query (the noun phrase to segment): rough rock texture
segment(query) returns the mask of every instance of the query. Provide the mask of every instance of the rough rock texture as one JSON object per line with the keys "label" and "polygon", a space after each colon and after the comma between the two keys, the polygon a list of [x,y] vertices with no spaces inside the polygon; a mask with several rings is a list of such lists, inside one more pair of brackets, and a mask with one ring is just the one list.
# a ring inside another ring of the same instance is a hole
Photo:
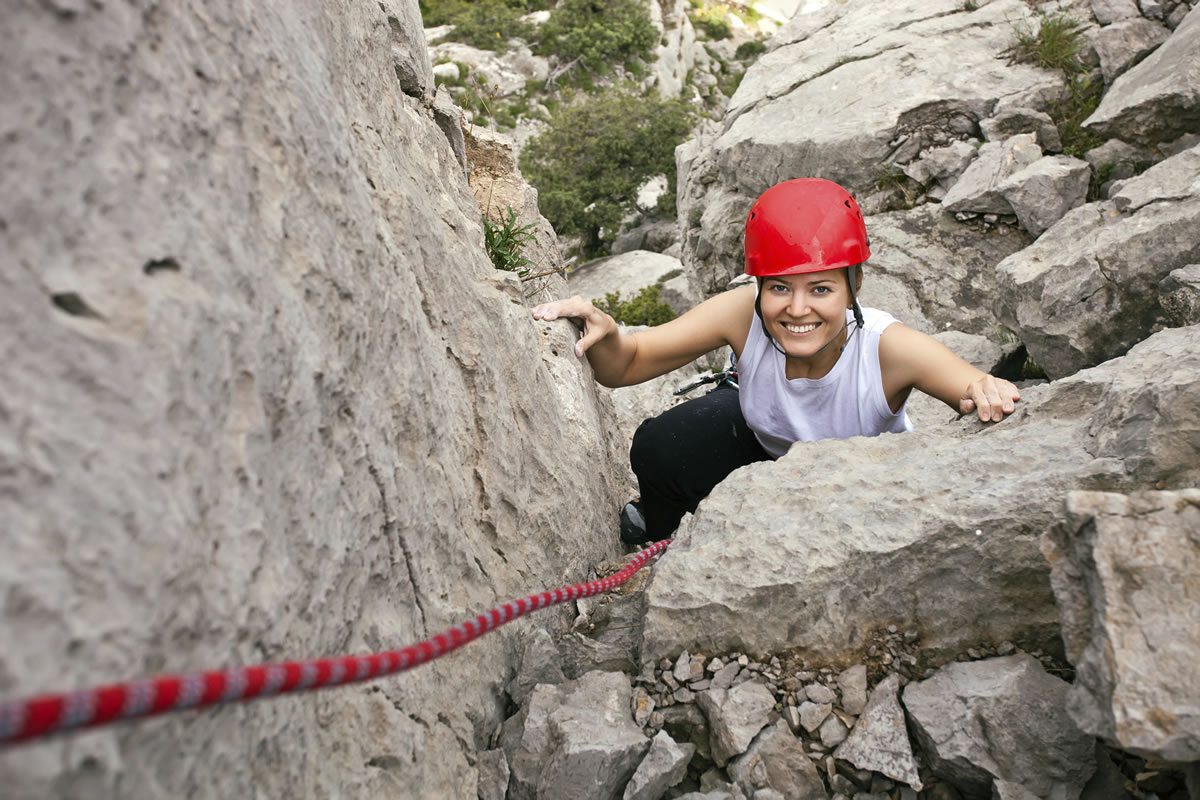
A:
{"label": "rough rock texture", "polygon": [[687,77],[694,67],[696,60],[695,31],[686,12],[687,4],[685,0],[669,0],[665,2],[654,1],[646,4],[650,13],[652,23],[660,33],[659,43],[655,51],[653,73],[659,93],[665,98],[678,97],[684,88]]}
{"label": "rough rock texture", "polygon": [[1068,710],[1081,729],[1146,757],[1172,761],[1200,761],[1200,577],[1200,489],[1171,492],[1144,492],[1127,495],[1093,492],[1072,492],[1067,499],[1065,520],[1043,538],[1043,550],[1051,564],[1051,581],[1062,617],[1066,653],[1077,668],[1077,678],[1068,695]]}
{"label": "rough rock texture", "polygon": [[1122,354],[1162,323],[1163,311],[1159,303],[1158,285],[1171,271],[1200,260],[1200,146],[1158,163],[1140,176],[1120,184],[1106,201],[1091,203],[1071,211],[1030,246],[1001,262],[997,268],[1000,285],[998,312],[1052,379]]}
{"label": "rough rock texture", "polygon": [[505,800],[508,788],[510,774],[506,756],[503,750],[497,749],[480,752],[476,758],[479,776],[478,783],[478,800]]}
{"label": "rough rock texture", "polygon": [[759,733],[747,751],[730,762],[728,769],[729,775],[748,797],[756,796],[757,791],[772,790],[791,800],[827,800],[828,795],[815,766],[804,750],[803,744],[791,731],[786,722],[780,720]]}
{"label": "rough rock texture", "polygon": [[864,270],[864,280],[860,297],[863,305],[884,309],[909,327],[932,334],[951,329],[967,333],[986,336],[1000,344],[997,321],[990,308],[999,300],[995,266],[1030,242],[1028,235],[1010,228],[996,228],[984,233],[958,223],[931,203],[911,210],[883,213],[867,219],[873,255]]}
{"label": "rough rock texture", "polygon": [[1039,236],[1072,209],[1085,203],[1092,172],[1087,162],[1061,155],[1042,158],[1010,176],[1000,184],[999,191],[1016,216],[1022,228],[1034,236]]}
{"label": "rough rock texture", "polygon": [[682,261],[696,273],[697,285],[708,294],[720,288],[740,261],[740,228],[750,204],[759,193],[780,180],[808,175],[830,178],[863,195],[872,192],[881,178],[920,156],[921,151],[977,134],[979,121],[990,116],[999,105],[1027,107],[1062,84],[1060,76],[1022,64],[1008,64],[1001,54],[1010,46],[1012,26],[1032,19],[1033,10],[1019,0],[994,0],[968,12],[960,0],[907,0],[882,5],[871,0],[851,0],[845,3],[807,3],[775,37],[771,49],[750,68],[733,98],[719,134],[711,141],[699,141],[678,151],[680,221],[685,234]]}
{"label": "rough rock texture", "polygon": [[1100,61],[1102,75],[1105,82],[1110,84],[1121,74],[1167,40],[1171,32],[1162,25],[1151,20],[1139,17],[1119,22],[1104,28],[1097,34],[1095,48]]}
{"label": "rough rock texture", "polygon": [[614,800],[620,796],[651,744],[629,717],[631,693],[627,677],[623,674],[596,671],[556,687],[541,685],[535,688],[528,706],[504,724],[501,746],[507,754],[511,772],[509,800],[573,798],[581,800]]}
{"label": "rough rock texture", "polygon": [[[1191,485],[1200,473],[1200,353],[1194,347],[1199,328],[1166,329],[1134,348],[1128,356],[1051,384],[1026,388],[1017,414],[987,430],[968,418],[930,432],[800,444],[779,460],[742,468],[720,485],[681,528],[650,581],[642,658],[649,659],[681,651],[766,653],[803,646],[811,657],[851,658],[863,648],[869,632],[897,620],[920,631],[923,650],[954,654],[981,639],[1024,643],[1053,652],[1058,646],[1058,620],[1037,538],[1059,517],[1063,495],[1070,489],[1162,485],[1166,488]],[[921,470],[897,469],[920,453]],[[1013,453],[1025,453],[1024,468],[1012,470]]]}
{"label": "rough rock texture", "polygon": [[1012,214],[1013,210],[1001,188],[1008,178],[1037,162],[1043,156],[1034,134],[1019,134],[999,142],[988,142],[981,147],[978,156],[966,169],[942,200],[942,207],[948,212],[963,212],[1001,214]]}
{"label": "rough rock texture", "polygon": [[768,715],[774,704],[774,698],[764,685],[754,682],[745,682],[727,690],[717,689],[706,690],[698,695],[697,702],[708,720],[710,731],[710,743],[713,760],[718,766],[723,766],[733,757],[745,751],[758,733],[768,724]]}
{"label": "rough rock texture", "polygon": [[[315,0],[252,6],[204,2],[77,3],[20,1],[6,4],[0,34],[0,512],[3,643],[0,647],[0,694],[8,697],[193,668],[384,649],[424,637],[532,586],[557,586],[609,552],[621,473],[602,432],[612,416],[585,367],[570,356],[571,326],[531,323],[516,281],[493,270],[483,249],[479,213],[449,142],[426,104],[431,83],[414,0],[355,3]],[[0,755],[0,782],[7,797],[474,796],[477,779],[467,753],[484,748],[498,720],[523,624],[515,624],[423,669],[371,685],[173,716]],[[572,447],[530,447],[531,430],[544,442],[570,441]]]}
{"label": "rough rock texture", "polygon": [[1023,654],[975,662],[950,664],[927,680],[911,683],[903,691],[904,706],[933,773],[975,797],[987,797],[993,780],[1008,781],[1044,800],[1074,800],[1095,770],[1094,740],[1077,729],[1065,710],[1068,683],[1046,673],[1036,659]]}
{"label": "rough rock texture", "polygon": [[1183,326],[1200,324],[1200,264],[1191,264],[1171,272],[1158,286],[1159,302],[1171,323],[1177,326]]}
{"label": "rough rock texture", "polygon": [[534,627],[529,632],[524,641],[515,676],[508,684],[507,691],[513,703],[519,706],[525,705],[534,687],[538,684],[558,684],[566,680],[563,670],[563,658],[551,635],[543,629]]}
{"label": "rough rock texture", "polygon": [[849,762],[857,768],[875,771],[897,781],[908,784],[919,791],[922,787],[905,724],[905,717],[898,698],[899,677],[893,672],[872,690],[868,704],[848,737],[834,752],[834,757]]}
{"label": "rough rock texture", "polygon": [[1165,42],[1142,62],[1118,77],[1104,96],[1095,112],[1084,121],[1083,125],[1104,136],[1150,145],[1174,140],[1182,134],[1200,131],[1200,9],[1193,9]]}
{"label": "rough rock texture", "polygon": [[661,731],[652,739],[650,748],[630,780],[623,794],[623,800],[659,800],[666,790],[680,782],[686,774],[687,765],[696,749],[692,744],[678,744],[665,731]]}

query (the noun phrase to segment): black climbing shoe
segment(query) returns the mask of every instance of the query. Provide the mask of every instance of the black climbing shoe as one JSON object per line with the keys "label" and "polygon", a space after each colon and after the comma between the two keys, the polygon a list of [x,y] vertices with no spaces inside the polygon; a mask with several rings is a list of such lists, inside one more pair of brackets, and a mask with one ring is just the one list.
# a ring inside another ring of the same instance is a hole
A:
{"label": "black climbing shoe", "polygon": [[634,502],[629,502],[622,509],[619,516],[620,524],[619,528],[621,541],[628,545],[640,545],[649,543],[650,541],[640,503]]}

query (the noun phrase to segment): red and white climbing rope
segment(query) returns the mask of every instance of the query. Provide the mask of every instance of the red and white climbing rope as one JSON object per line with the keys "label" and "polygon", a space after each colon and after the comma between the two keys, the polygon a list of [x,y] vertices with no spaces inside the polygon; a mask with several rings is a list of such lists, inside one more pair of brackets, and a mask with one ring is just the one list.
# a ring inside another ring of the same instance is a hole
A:
{"label": "red and white climbing rope", "polygon": [[423,641],[393,651],[306,661],[277,663],[165,676],[66,693],[42,695],[13,701],[0,701],[0,747],[65,731],[160,714],[350,684],[406,671],[453,651],[484,634],[533,611],[616,589],[669,545],[669,540],[662,540],[639,552],[618,572],[603,579],[562,587],[505,603]]}

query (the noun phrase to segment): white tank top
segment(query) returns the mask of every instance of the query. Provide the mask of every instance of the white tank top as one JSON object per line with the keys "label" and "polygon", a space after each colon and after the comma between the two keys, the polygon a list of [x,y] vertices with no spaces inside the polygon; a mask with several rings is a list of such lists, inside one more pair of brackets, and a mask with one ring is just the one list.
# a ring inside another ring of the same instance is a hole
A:
{"label": "white tank top", "polygon": [[829,373],[818,379],[788,379],[785,374],[785,360],[768,339],[757,316],[753,320],[742,355],[737,361],[741,408],[746,421],[766,451],[774,458],[782,456],[794,442],[860,436],[873,436],[886,432],[905,432],[914,429],[903,406],[895,414],[890,409],[883,388],[879,356],[879,339],[884,330],[896,320],[886,312],[863,307],[864,327],[857,330],[850,310],[846,315],[850,337],[844,350]]}

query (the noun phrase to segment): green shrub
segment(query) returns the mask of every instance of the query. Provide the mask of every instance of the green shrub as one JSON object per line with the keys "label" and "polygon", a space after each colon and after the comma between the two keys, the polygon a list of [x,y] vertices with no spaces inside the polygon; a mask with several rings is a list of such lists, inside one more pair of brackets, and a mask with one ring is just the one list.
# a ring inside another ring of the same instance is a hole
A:
{"label": "green shrub", "polygon": [[673,320],[677,316],[672,308],[661,300],[661,285],[657,283],[640,290],[634,297],[622,302],[619,292],[606,293],[605,298],[592,301],[596,308],[610,315],[617,321],[626,325],[641,325],[654,326]]}
{"label": "green shrub", "polygon": [[545,55],[555,55],[564,63],[578,61],[587,73],[606,74],[613,64],[619,63],[629,67],[637,61],[648,57],[659,37],[642,0],[560,0],[541,30],[538,52]]}
{"label": "green shrub", "polygon": [[693,116],[684,101],[660,99],[656,93],[644,97],[630,88],[615,87],[562,109],[552,117],[546,130],[528,142],[521,155],[521,171],[538,190],[540,208],[560,235],[581,237],[582,255],[591,256],[605,252],[624,215],[634,210],[638,186],[658,173],[668,176],[668,193],[675,194],[674,148],[688,136]]}
{"label": "green shrub", "polygon": [[533,232],[535,224],[518,225],[515,210],[509,206],[506,215],[501,215],[499,222],[493,222],[485,215],[483,219],[485,242],[485,248],[495,268],[504,271],[516,272],[520,276],[524,278],[533,262],[524,256],[524,247],[536,238]]}
{"label": "green shrub", "polygon": [[732,34],[732,29],[728,19],[728,11],[722,6],[710,6],[696,9],[690,13],[693,26],[704,33],[706,37],[712,40],[719,40],[729,38]]}
{"label": "green shrub", "polygon": [[766,52],[767,48],[766,44],[758,40],[750,40],[744,42],[738,46],[735,52],[735,58],[742,61],[753,59]]}
{"label": "green shrub", "polygon": [[1018,62],[1035,64],[1044,68],[1060,70],[1069,75],[1075,75],[1083,70],[1079,57],[1083,44],[1082,32],[1083,26],[1081,22],[1065,14],[1043,17],[1036,32],[1029,28],[1017,28],[1016,39],[1010,50],[1013,59]]}
{"label": "green shrub", "polygon": [[454,41],[484,49],[502,50],[509,38],[531,38],[534,32],[533,28],[521,21],[520,17],[532,11],[543,9],[548,6],[549,0],[420,0],[419,4],[424,26],[429,27],[447,24],[455,25],[455,29],[450,38]]}
{"label": "green shrub", "polygon": [[1057,127],[1064,154],[1080,158],[1089,150],[1100,145],[1105,141],[1103,137],[1082,128],[1082,122],[1094,112],[1098,106],[1103,92],[1102,84],[1086,75],[1076,75],[1068,79],[1067,93],[1064,98],[1047,105],[1046,112],[1052,119]]}

